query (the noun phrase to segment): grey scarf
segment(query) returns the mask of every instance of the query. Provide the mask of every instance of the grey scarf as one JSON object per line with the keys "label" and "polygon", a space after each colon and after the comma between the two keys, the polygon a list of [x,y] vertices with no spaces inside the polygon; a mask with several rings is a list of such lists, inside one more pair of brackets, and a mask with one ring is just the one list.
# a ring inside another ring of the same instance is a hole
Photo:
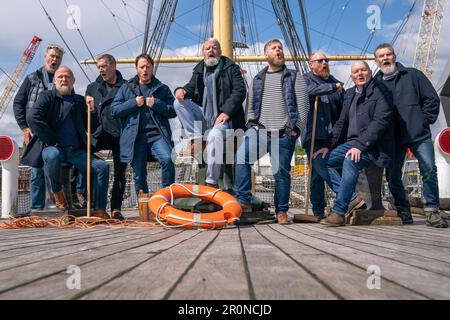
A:
{"label": "grey scarf", "polygon": [[207,68],[205,64],[204,71],[204,80],[205,86],[203,98],[203,112],[208,128],[212,128],[216,119],[218,115],[218,107],[217,92],[216,83],[218,76],[223,64],[221,60],[220,60],[214,71],[213,75],[207,75]]}

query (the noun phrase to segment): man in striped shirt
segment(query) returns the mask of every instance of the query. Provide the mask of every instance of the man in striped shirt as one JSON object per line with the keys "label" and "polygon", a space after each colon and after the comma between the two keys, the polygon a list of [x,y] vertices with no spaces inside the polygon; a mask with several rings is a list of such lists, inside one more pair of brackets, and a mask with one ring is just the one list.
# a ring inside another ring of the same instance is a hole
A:
{"label": "man in striped shirt", "polygon": [[241,203],[244,213],[249,211],[252,196],[251,191],[251,165],[259,158],[269,152],[271,157],[272,172],[275,178],[275,187],[274,202],[278,223],[283,224],[288,223],[288,217],[287,213],[289,206],[291,160],[295,149],[296,142],[305,123],[308,109],[308,96],[305,82],[302,75],[286,67],[284,58],[283,47],[279,40],[274,39],[265,44],[264,51],[269,65],[261,71],[253,80],[249,87],[246,111],[246,122],[249,129],[238,149],[235,168],[236,172],[236,197]]}

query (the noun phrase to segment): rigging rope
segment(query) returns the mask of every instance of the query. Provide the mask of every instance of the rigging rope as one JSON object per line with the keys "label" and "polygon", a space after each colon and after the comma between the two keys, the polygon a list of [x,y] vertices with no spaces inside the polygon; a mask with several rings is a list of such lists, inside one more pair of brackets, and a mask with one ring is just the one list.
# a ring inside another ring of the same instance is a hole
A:
{"label": "rigging rope", "polygon": [[85,76],[89,82],[91,82],[90,78],[88,76],[85,71],[82,67],[75,55],[66,41],[58,29],[50,16],[41,1],[42,0],[39,0],[39,2],[47,17],[64,43],[74,59],[77,64],[82,71]]}

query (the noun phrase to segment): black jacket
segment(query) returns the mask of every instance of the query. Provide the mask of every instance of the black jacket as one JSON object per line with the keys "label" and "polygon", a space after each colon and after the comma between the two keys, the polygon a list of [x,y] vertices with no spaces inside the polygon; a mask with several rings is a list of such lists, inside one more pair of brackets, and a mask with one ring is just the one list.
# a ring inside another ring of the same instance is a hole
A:
{"label": "black jacket", "polygon": [[305,80],[309,97],[309,110],[306,122],[306,128],[302,132],[301,138],[302,146],[311,142],[313,122],[314,106],[315,97],[318,96],[318,108],[316,122],[315,140],[327,144],[331,141],[332,135],[332,129],[341,114],[344,92],[340,93],[336,92],[336,83],[339,81],[330,75],[326,81],[310,71],[303,76]]}
{"label": "black jacket", "polygon": [[[223,63],[223,66],[217,80],[217,86],[218,108],[219,114],[223,112],[231,117],[232,128],[236,129],[240,128],[246,130],[243,103],[246,97],[246,86],[240,70],[239,66],[227,57],[222,56],[221,59]],[[186,92],[185,99],[191,99],[201,107],[203,103],[203,95],[205,86],[204,81],[204,71],[205,65],[203,60],[195,66],[193,70],[193,74],[188,84],[186,84],[183,88]]]}
{"label": "black jacket", "polygon": [[[359,134],[357,138],[349,142],[352,146],[364,152],[367,152],[371,160],[379,167],[388,167],[393,159],[395,145],[394,141],[393,112],[393,106],[385,87],[377,81],[373,79],[365,85],[357,101],[356,107],[357,123]],[[351,87],[346,93],[344,98],[343,109],[339,119],[336,123],[333,129],[333,135],[332,146],[334,147],[346,141],[349,122],[349,112],[351,105],[356,93],[356,87]]]}
{"label": "black jacket", "polygon": [[44,147],[57,145],[57,128],[63,124],[65,118],[69,116],[73,117],[75,127],[81,139],[80,144],[85,147],[87,142],[86,131],[86,105],[83,96],[74,94],[74,104],[71,111],[65,107],[63,98],[57,90],[53,89],[42,92],[34,105],[27,113],[26,121],[34,134],[30,142],[27,146],[24,154],[20,163],[34,167],[43,167],[43,162],[41,154]]}
{"label": "black jacket", "polygon": [[44,67],[43,67],[26,76],[19,89],[14,99],[13,104],[14,115],[17,122],[21,130],[29,127],[26,118],[28,109],[30,109],[37,100],[40,93],[48,89],[45,83],[43,73]]}
{"label": "black jacket", "polygon": [[[414,68],[405,68],[401,63],[396,63],[399,73],[395,81],[395,93],[393,91],[394,113],[396,128],[396,136],[400,138],[396,141],[403,146],[407,146],[431,137],[430,125],[436,121],[439,113],[440,100],[438,95],[428,79],[421,71]],[[382,81],[383,74],[380,70],[375,76],[377,80]]]}
{"label": "black jacket", "polygon": [[86,90],[86,96],[92,96],[94,99],[95,112],[92,113],[91,123],[92,133],[92,146],[102,149],[110,149],[114,143],[118,143],[119,141],[121,127],[121,123],[119,119],[113,119],[111,112],[111,105],[119,89],[125,82],[120,72],[116,70],[117,77],[117,81],[108,94],[107,85],[101,76],[98,77],[95,82],[89,84]]}

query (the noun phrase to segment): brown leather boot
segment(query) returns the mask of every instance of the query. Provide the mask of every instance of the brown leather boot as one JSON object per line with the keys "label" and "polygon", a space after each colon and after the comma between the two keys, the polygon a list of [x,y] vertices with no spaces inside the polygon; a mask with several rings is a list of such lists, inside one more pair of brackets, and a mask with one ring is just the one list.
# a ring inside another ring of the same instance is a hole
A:
{"label": "brown leather boot", "polygon": [[95,209],[92,215],[94,217],[102,218],[105,219],[109,219],[111,218],[108,213],[107,213],[105,209]]}
{"label": "brown leather boot", "polygon": [[60,191],[54,194],[54,199],[55,205],[58,210],[64,211],[68,210],[68,204],[63,190]]}

